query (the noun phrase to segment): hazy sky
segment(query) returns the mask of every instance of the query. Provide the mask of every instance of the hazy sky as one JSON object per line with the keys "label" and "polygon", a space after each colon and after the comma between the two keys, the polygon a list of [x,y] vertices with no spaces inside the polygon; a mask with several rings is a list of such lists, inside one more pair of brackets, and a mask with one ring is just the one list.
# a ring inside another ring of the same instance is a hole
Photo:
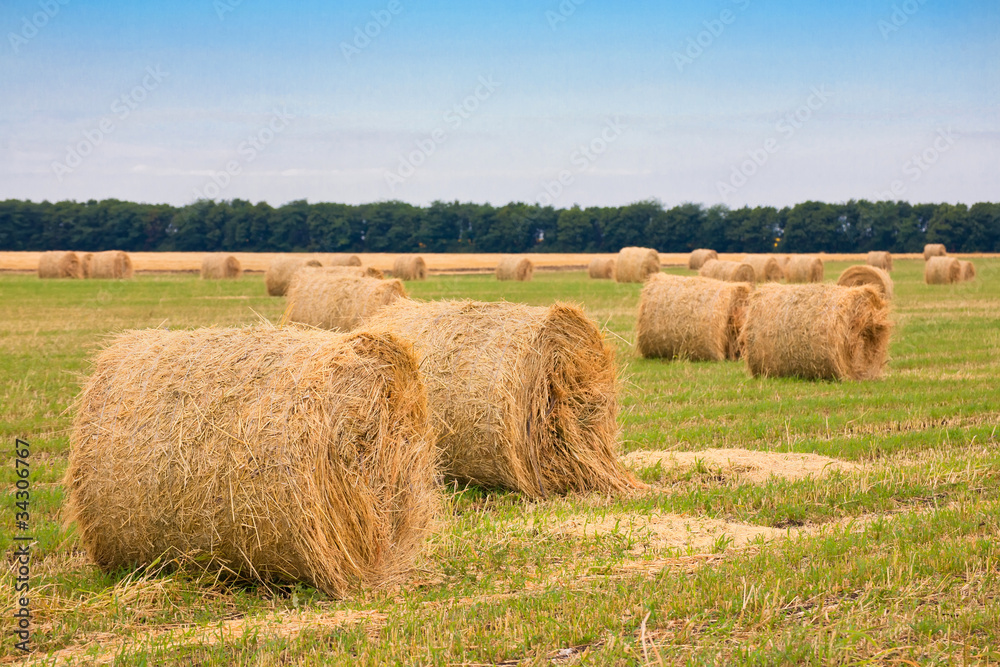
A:
{"label": "hazy sky", "polygon": [[556,205],[618,205],[655,197],[670,205],[684,202],[785,205],[812,199],[836,202],[856,198],[943,202],[1000,201],[1000,3],[995,0],[885,0],[826,2],[731,0],[692,2],[483,0],[473,3],[402,0],[279,3],[260,0],[180,0],[156,3],[86,0],[8,0],[0,3],[0,199],[122,199],[183,205],[201,197],[283,203],[295,199],[356,203],[395,198],[422,205],[437,199],[500,203],[522,201]]}

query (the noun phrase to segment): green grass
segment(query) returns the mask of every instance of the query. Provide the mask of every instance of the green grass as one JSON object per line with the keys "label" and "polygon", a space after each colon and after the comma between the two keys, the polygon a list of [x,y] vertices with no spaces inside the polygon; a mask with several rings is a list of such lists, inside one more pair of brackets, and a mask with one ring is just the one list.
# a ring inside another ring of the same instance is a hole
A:
{"label": "green grass", "polygon": [[[13,439],[20,436],[32,442],[32,532],[36,537],[32,600],[36,658],[65,649],[83,665],[100,654],[122,665],[183,664],[790,664],[985,664],[1000,660],[1000,453],[996,446],[1000,423],[1000,260],[981,260],[973,284],[924,286],[921,261],[896,261],[891,358],[885,378],[863,384],[751,378],[741,363],[696,363],[638,359],[631,347],[639,286],[589,280],[581,272],[537,273],[531,283],[498,283],[491,275],[442,276],[406,286],[415,298],[505,299],[544,306],[558,300],[578,303],[609,332],[621,366],[623,451],[728,447],[825,455],[857,464],[860,470],[815,478],[752,483],[735,473],[657,465],[637,471],[652,491],[624,499],[582,494],[533,503],[514,493],[450,487],[442,492],[443,520],[406,585],[335,601],[310,588],[231,585],[188,573],[102,573],[89,563],[61,513],[72,404],[90,356],[114,332],[125,328],[236,325],[280,318],[284,300],[267,298],[260,275],[209,283],[188,275],[141,275],[133,281],[39,281],[33,276],[0,274],[0,436],[4,445],[0,545],[9,555],[14,531]],[[737,544],[725,533],[702,551],[659,547],[649,532],[633,527],[664,513],[779,529],[804,528],[785,539]],[[597,522],[622,518],[619,530],[582,537],[561,529],[569,520]],[[16,657],[9,605],[0,622],[4,657]],[[13,578],[8,570],[0,585],[13,601]],[[829,262],[826,277],[834,278],[848,264]]]}

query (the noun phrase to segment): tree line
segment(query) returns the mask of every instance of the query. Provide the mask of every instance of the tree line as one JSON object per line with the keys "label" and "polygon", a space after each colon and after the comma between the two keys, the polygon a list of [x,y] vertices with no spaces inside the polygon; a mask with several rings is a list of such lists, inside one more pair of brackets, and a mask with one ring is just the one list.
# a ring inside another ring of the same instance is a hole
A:
{"label": "tree line", "polygon": [[471,252],[494,253],[545,252],[616,252],[624,246],[648,246],[663,252],[684,252],[703,247],[723,252],[865,252],[871,250],[920,253],[925,243],[943,243],[951,252],[1000,252],[1000,204],[911,204],[900,201],[854,201],[838,204],[809,201],[790,207],[730,208],[686,203],[668,208],[655,199],[617,207],[557,208],[521,203],[495,205],[437,201],[424,208],[395,200],[359,205],[294,201],[279,207],[237,199],[230,201],[201,200],[181,207],[114,200],[57,203],[10,200],[0,201],[0,251],[67,249],[86,251],[114,249],[133,251],[360,252]]}

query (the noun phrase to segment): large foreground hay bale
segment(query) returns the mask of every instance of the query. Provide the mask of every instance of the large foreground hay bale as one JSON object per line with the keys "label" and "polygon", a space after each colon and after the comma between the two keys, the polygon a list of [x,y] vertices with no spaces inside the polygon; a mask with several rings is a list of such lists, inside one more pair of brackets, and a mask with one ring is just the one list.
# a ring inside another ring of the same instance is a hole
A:
{"label": "large foreground hay bale", "polygon": [[738,338],[751,288],[748,283],[733,283],[700,277],[684,277],[660,273],[653,276],[645,283],[641,293],[636,326],[636,340],[639,353],[645,357],[684,358],[699,361],[718,361],[739,358]]}
{"label": "large foreground hay bale", "polygon": [[71,251],[47,251],[40,254],[37,273],[39,278],[83,278],[80,260],[76,253]]}
{"label": "large foreground hay bale", "polygon": [[930,258],[940,256],[942,257],[947,255],[946,249],[944,244],[926,244],[924,248],[923,254],[925,261],[929,260]]}
{"label": "large foreground hay bale", "polygon": [[261,327],[245,329],[153,330],[125,332],[95,358],[93,372],[78,400],[65,485],[70,497],[70,517],[76,520],[87,553],[103,571],[149,565],[161,559],[242,578],[307,582],[333,596],[394,580],[410,566],[428,530],[435,506],[434,453],[426,408],[426,395],[410,345],[389,337]]}
{"label": "large foreground hay bale", "polygon": [[202,264],[200,274],[201,279],[239,279],[242,275],[242,268],[238,259],[234,256],[221,253],[215,253],[204,256]]}
{"label": "large foreground hay bale", "polygon": [[925,264],[925,284],[949,284],[961,281],[961,267],[958,260],[952,257],[934,256],[928,259]]}
{"label": "large foreground hay bale", "polygon": [[449,478],[489,486],[515,489],[535,498],[572,491],[620,491],[643,487],[619,464],[615,356],[597,326],[576,307],[558,303],[546,308],[519,304],[463,301],[426,303],[400,299],[369,320],[366,331],[392,334],[412,342],[428,392],[428,400],[442,458],[442,469]]}
{"label": "large foreground hay bale", "polygon": [[824,265],[823,260],[817,257],[809,256],[793,256],[783,268],[784,276],[789,283],[818,283],[823,282],[824,276]]}
{"label": "large foreground hay bale", "polygon": [[742,282],[751,283],[755,282],[755,274],[752,266],[744,263],[726,260],[708,260],[703,265],[699,271],[700,276],[713,279],[731,282]]}
{"label": "large foreground hay bale", "polygon": [[532,261],[527,258],[514,256],[501,258],[496,268],[495,274],[498,281],[529,281],[533,278],[534,266]]}
{"label": "large foreground hay bale", "polygon": [[288,303],[282,321],[300,323],[319,328],[349,331],[359,326],[382,308],[400,298],[406,297],[406,292],[402,282],[397,279],[388,280],[330,273],[323,269],[299,270],[293,277],[287,293]]}
{"label": "large foreground hay bale", "polygon": [[892,272],[892,257],[890,252],[886,251],[870,251],[867,256],[867,264],[888,272]]}
{"label": "large foreground hay bale", "polygon": [[89,252],[79,255],[80,263],[80,273],[82,278],[90,278],[91,276],[92,265],[94,253]]}
{"label": "large foreground hay bale", "polygon": [[589,264],[588,269],[588,274],[591,279],[613,279],[614,275],[615,259],[611,258],[593,258]]}
{"label": "large foreground hay bale", "polygon": [[265,275],[265,285],[269,296],[285,296],[290,282],[294,274],[299,270],[305,267],[321,267],[322,263],[319,260],[293,256],[280,256],[271,261]]}
{"label": "large foreground hay bale", "polygon": [[[772,255],[751,255],[744,256],[742,261],[753,268],[755,275],[755,282],[774,282],[782,280],[784,273],[783,269],[776,256]],[[791,264],[791,257],[788,264]]]}
{"label": "large foreground hay bale", "polygon": [[884,298],[891,301],[894,295],[893,281],[886,271],[875,266],[857,265],[846,268],[838,279],[837,284],[842,286],[851,287],[866,285],[872,285],[877,288]]}
{"label": "large foreground hay bale", "polygon": [[351,254],[334,254],[325,257],[326,266],[362,266],[362,261],[357,255]]}
{"label": "large foreground hay bale", "polygon": [[95,253],[91,256],[87,277],[95,279],[131,279],[133,275],[133,267],[130,256],[123,251],[112,250]]}
{"label": "large foreground hay bale", "polygon": [[405,255],[395,258],[392,273],[393,278],[410,281],[413,280],[425,280],[427,275],[427,268],[424,259],[420,256]]}
{"label": "large foreground hay bale", "polygon": [[795,285],[768,284],[757,288],[749,298],[745,322],[741,335],[741,349],[753,376],[796,376],[811,379],[869,379],[880,376],[886,363],[891,326],[888,317],[888,304],[873,286],[848,287],[821,284]]}
{"label": "large foreground hay bale", "polygon": [[642,247],[627,247],[621,249],[615,263],[615,280],[620,283],[633,282],[643,283],[650,275],[661,272],[661,260],[656,250]]}
{"label": "large foreground hay bale", "polygon": [[960,273],[962,281],[974,280],[976,276],[976,272],[975,267],[971,261],[960,260]]}
{"label": "large foreground hay bale", "polygon": [[718,255],[716,251],[711,249],[697,249],[692,251],[689,257],[688,268],[696,271],[700,269],[708,259],[718,259]]}

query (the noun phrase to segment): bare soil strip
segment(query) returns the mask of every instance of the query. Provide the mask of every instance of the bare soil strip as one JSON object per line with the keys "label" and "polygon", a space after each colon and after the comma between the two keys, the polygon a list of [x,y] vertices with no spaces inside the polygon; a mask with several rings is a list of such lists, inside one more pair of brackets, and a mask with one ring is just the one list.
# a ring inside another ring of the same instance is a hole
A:
{"label": "bare soil strip", "polygon": [[648,468],[660,464],[664,469],[671,468],[691,469],[700,464],[712,472],[735,475],[741,479],[753,483],[763,483],[772,477],[793,480],[824,477],[835,471],[852,472],[860,470],[860,466],[849,462],[815,454],[781,453],[731,448],[696,451],[636,451],[622,457],[624,464],[634,469]]}

